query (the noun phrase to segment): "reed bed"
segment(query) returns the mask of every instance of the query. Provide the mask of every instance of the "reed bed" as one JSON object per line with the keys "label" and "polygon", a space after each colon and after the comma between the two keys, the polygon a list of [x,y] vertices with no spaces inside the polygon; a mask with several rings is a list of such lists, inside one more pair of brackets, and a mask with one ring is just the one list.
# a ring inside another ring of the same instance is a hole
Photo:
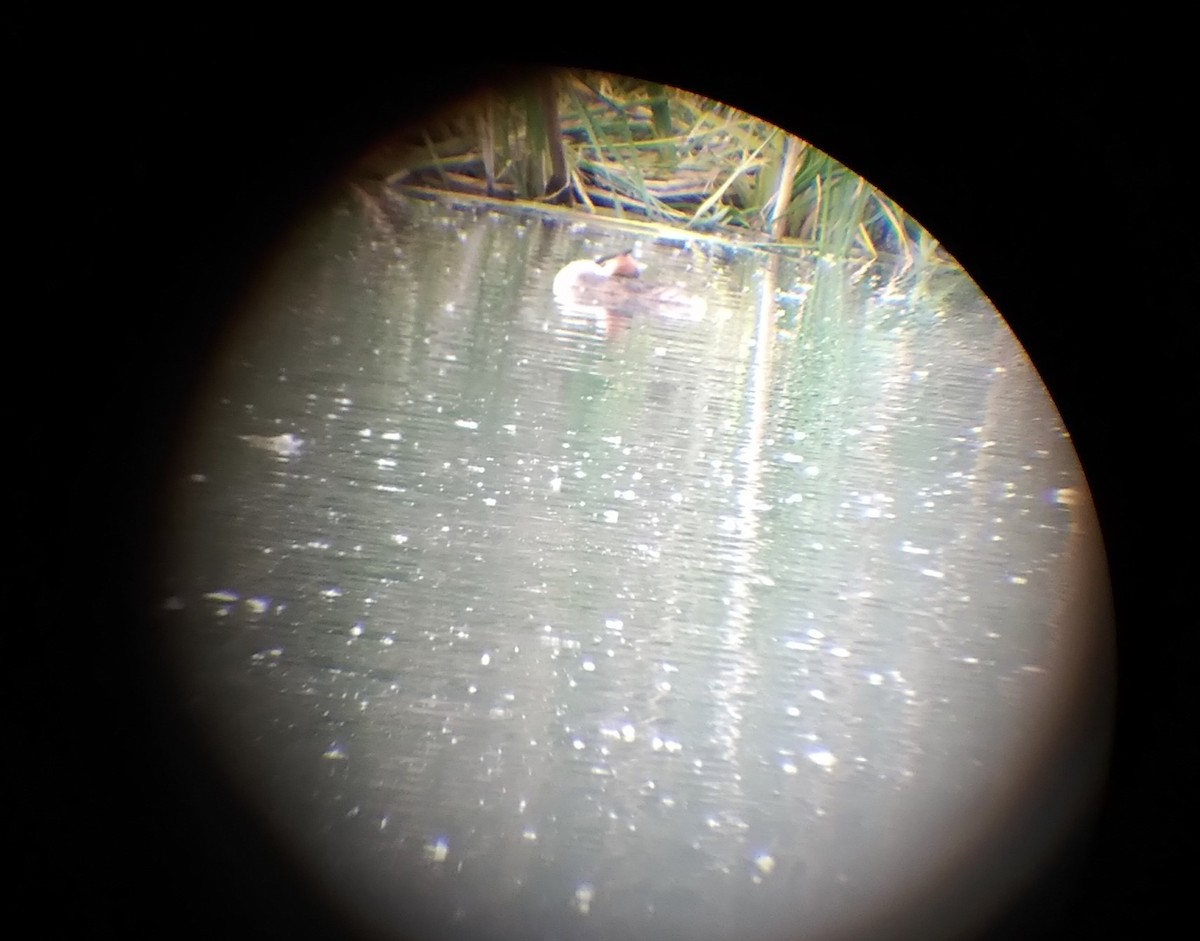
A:
{"label": "reed bed", "polygon": [[488,90],[400,134],[389,145],[386,158],[373,161],[389,185],[413,189],[425,188],[543,206],[562,206],[626,221],[639,221],[741,242],[803,245],[843,256],[901,255],[907,264],[936,258],[936,242],[893,201],[825,153],[774,126],[718,102],[664,85],[600,73],[552,72],[502,91]]}

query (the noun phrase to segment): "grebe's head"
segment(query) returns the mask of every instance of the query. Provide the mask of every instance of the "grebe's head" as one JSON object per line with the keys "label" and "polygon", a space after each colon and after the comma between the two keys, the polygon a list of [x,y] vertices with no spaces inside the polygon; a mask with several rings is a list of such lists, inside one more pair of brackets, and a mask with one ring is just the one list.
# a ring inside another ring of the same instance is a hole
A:
{"label": "grebe's head", "polygon": [[638,278],[645,267],[634,258],[630,249],[620,253],[597,259],[596,263],[604,272],[608,276],[613,276]]}

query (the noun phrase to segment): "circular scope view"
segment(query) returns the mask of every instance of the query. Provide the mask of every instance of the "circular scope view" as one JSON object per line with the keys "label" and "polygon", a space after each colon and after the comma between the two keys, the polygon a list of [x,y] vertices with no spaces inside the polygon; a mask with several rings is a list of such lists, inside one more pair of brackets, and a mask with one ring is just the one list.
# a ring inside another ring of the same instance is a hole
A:
{"label": "circular scope view", "polygon": [[1078,715],[1103,714],[1104,690],[1088,667],[1108,649],[1107,576],[1089,491],[1066,429],[1023,349],[976,285],[897,204],[803,141],[733,109],[674,89],[608,75],[558,72],[528,86],[481,94],[382,145],[291,235],[233,320],[196,395],[165,502],[157,616],[181,698],[217,765],[298,864],[337,901],[350,929],[385,937],[500,939],[781,939],[957,937],[981,929],[1026,885],[1087,801],[1106,741],[1103,721],[1079,738]]}

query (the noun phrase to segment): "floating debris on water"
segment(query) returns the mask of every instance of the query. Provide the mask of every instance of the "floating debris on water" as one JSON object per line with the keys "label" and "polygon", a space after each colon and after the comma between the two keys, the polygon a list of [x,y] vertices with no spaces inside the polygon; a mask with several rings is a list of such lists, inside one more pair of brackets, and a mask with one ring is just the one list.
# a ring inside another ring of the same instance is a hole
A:
{"label": "floating debris on water", "polygon": [[299,455],[305,444],[304,440],[291,433],[286,433],[274,436],[246,435],[238,436],[241,440],[259,449],[270,451],[282,457],[290,457]]}

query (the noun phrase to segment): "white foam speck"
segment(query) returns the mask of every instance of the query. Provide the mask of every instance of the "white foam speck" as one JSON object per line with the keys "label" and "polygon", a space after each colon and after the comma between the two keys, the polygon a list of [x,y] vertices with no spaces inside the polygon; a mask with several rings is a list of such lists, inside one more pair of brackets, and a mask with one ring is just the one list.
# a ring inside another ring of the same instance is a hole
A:
{"label": "white foam speck", "polygon": [[838,760],[832,753],[825,749],[821,748],[809,750],[806,754],[809,760],[821,767],[826,768],[831,768],[836,765]]}

